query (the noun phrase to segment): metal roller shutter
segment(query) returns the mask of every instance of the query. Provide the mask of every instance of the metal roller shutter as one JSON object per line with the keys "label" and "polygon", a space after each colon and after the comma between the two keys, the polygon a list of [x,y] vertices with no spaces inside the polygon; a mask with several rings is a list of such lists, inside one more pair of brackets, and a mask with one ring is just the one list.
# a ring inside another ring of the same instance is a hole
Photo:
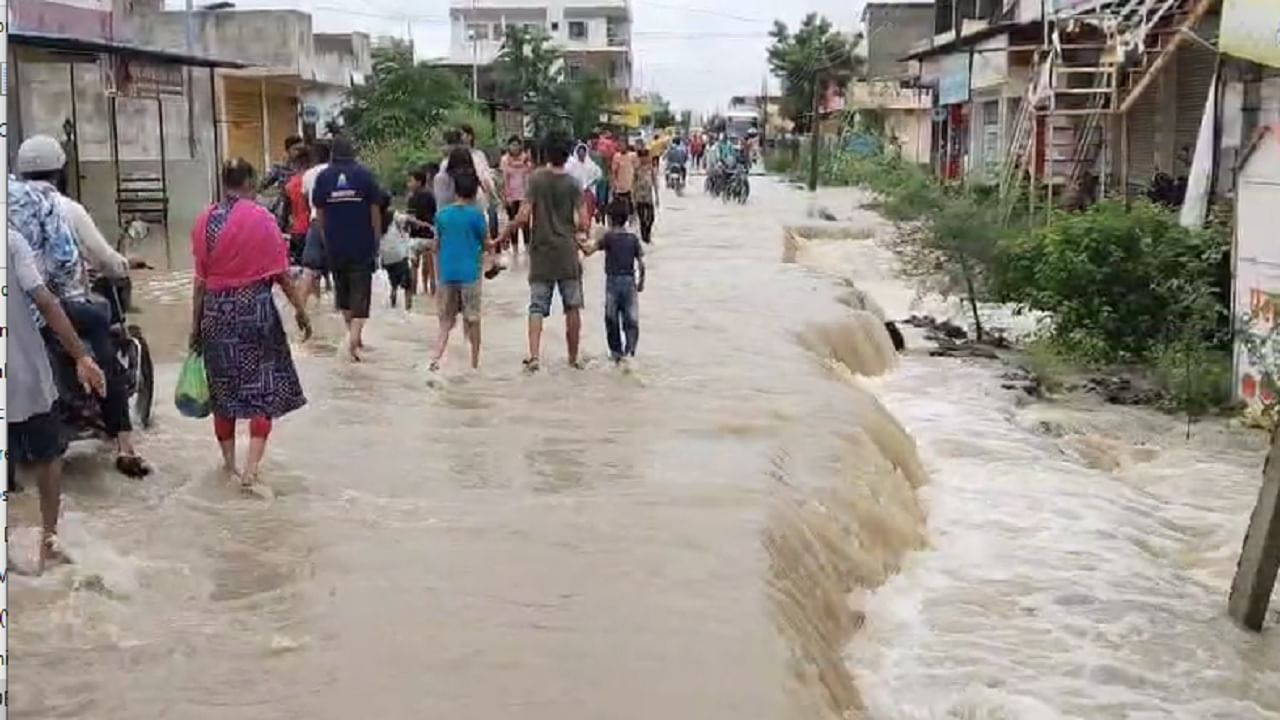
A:
{"label": "metal roller shutter", "polygon": [[1212,87],[1217,54],[1195,42],[1187,42],[1178,50],[1177,67],[1177,114],[1175,124],[1174,166],[1175,174],[1181,175],[1186,173],[1195,148],[1205,104]]}
{"label": "metal roller shutter", "polygon": [[1128,162],[1128,181],[1131,188],[1144,187],[1149,184],[1155,171],[1156,138],[1158,95],[1153,89],[1148,89],[1135,103],[1127,116]]}
{"label": "metal roller shutter", "polygon": [[[268,94],[267,98],[268,110],[268,129],[270,138],[267,151],[270,156],[269,160],[274,160],[283,153],[285,139],[292,135],[299,135],[299,122],[298,99],[289,95],[275,94]],[[272,92],[273,88],[268,88],[268,93]],[[279,93],[282,88],[274,91]]]}
{"label": "metal roller shutter", "polygon": [[247,81],[236,78],[226,78],[224,106],[227,141],[225,152],[226,158],[242,157],[260,170],[265,155],[263,144],[262,108],[260,87],[256,81]]}

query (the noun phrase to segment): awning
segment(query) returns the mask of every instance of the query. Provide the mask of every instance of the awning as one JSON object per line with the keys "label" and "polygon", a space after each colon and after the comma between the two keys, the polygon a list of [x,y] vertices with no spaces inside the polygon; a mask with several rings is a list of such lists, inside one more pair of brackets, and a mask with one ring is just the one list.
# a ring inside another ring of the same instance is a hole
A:
{"label": "awning", "polygon": [[11,45],[67,52],[98,53],[122,56],[195,67],[220,68],[246,68],[251,66],[243,62],[206,57],[144,47],[113,41],[80,38],[64,35],[16,30],[8,33],[8,40]]}

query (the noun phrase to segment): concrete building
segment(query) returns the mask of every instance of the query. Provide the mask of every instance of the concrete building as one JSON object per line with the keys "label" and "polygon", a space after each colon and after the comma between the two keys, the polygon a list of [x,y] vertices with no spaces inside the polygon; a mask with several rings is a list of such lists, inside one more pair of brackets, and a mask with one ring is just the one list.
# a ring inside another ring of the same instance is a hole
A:
{"label": "concrete building", "polygon": [[511,26],[542,27],[564,54],[566,76],[571,77],[585,73],[601,76],[622,102],[630,98],[632,83],[631,13],[629,0],[543,0],[536,2],[521,0],[450,0],[451,41],[448,65],[482,67],[491,65],[498,55],[507,28]]}
{"label": "concrete building", "polygon": [[[196,51],[219,57],[236,57],[251,67],[219,71],[219,126],[224,157],[243,157],[262,169],[281,158],[284,140],[291,135],[325,136],[329,125],[338,123],[347,92],[371,74],[371,42],[366,34],[315,35],[310,14],[288,10],[201,12],[194,16],[194,40]],[[151,12],[136,15],[137,33],[155,47],[174,48],[186,45],[187,15],[180,12]]]}
{"label": "concrete building", "polygon": [[[113,240],[129,218],[139,218],[159,228],[158,237],[182,236],[201,208],[216,196],[218,145],[214,111],[217,68],[238,65],[190,53],[163,50],[139,43],[131,36],[127,13],[144,4],[142,0],[114,5],[108,0],[57,2],[46,0],[13,0],[8,38],[8,149],[10,160],[23,140],[38,133],[62,139],[68,155],[68,191],[85,205],[106,237]],[[185,257],[184,248],[170,249],[170,257]]]}
{"label": "concrete building", "polygon": [[1015,4],[989,0],[940,0],[935,5],[935,35],[907,57],[917,63],[922,82],[935,87],[934,167],[942,177],[966,177],[1011,188],[1026,181],[1059,199],[1141,191],[1158,174],[1185,178],[1218,55],[1209,45],[1217,33],[1217,0],[1173,0],[1155,4],[1140,0],[1101,4],[1087,0],[1019,0]]}
{"label": "concrete building", "polygon": [[932,150],[932,90],[920,87],[918,71],[914,64],[904,59],[918,44],[934,37],[934,2],[870,2],[864,8],[862,19],[867,62],[865,78],[852,82],[846,92],[846,109],[876,114],[881,122],[886,135],[906,159],[919,164],[929,163]]}
{"label": "concrete building", "polygon": [[[8,53],[10,88],[8,98],[10,158],[23,139],[42,132],[63,139],[74,171],[69,173],[70,191],[84,203],[109,239],[134,217],[158,229],[157,235],[183,237],[199,210],[219,193],[219,168],[225,157],[243,156],[261,168],[280,155],[284,137],[304,130],[303,119],[315,120],[317,134],[323,134],[325,120],[334,118],[347,89],[370,73],[369,39],[361,34],[313,37],[309,15],[296,12],[196,12],[192,17],[190,43],[185,13],[165,12],[162,0],[59,0],[13,0]],[[169,255],[186,256],[181,246]]]}

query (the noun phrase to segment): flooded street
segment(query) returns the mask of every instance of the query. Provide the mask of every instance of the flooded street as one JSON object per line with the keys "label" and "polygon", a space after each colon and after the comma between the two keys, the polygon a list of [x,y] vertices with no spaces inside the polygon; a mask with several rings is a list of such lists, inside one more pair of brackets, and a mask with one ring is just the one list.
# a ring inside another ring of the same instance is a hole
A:
{"label": "flooded street", "polygon": [[[341,322],[317,311],[318,338],[294,349],[310,404],[276,424],[262,478],[278,495],[272,502],[245,498],[220,480],[211,423],[180,418],[170,400],[186,328],[188,276],[172,272],[139,283],[140,319],[160,358],[156,427],[141,440],[158,473],[140,484],[103,472],[106,463],[86,448],[70,464],[63,539],[78,563],[40,578],[11,578],[11,690],[17,718],[346,718],[695,719],[796,718],[1280,718],[1280,639],[1238,632],[1225,617],[1226,593],[1260,477],[1264,440],[1216,421],[1197,426],[1189,443],[1178,418],[1081,402],[1025,404],[1001,385],[999,363],[929,358],[921,338],[907,329],[908,353],[897,360],[876,314],[908,315],[914,294],[892,277],[890,259],[869,240],[784,241],[784,226],[809,224],[805,193],[756,177],[749,206],[723,205],[698,193],[662,201],[641,309],[640,362],[627,374],[608,364],[603,331],[601,258],[587,259],[584,371],[567,367],[559,312],[547,323],[542,374],[521,372],[528,295],[523,262],[485,286],[483,368],[472,374],[455,340],[439,387],[427,384],[425,369],[436,320],[429,306],[392,311],[379,291],[368,333],[370,363],[354,366],[335,359]],[[829,191],[822,200],[861,238],[888,231],[849,191]],[[11,501],[11,526],[35,524],[34,492]]]}

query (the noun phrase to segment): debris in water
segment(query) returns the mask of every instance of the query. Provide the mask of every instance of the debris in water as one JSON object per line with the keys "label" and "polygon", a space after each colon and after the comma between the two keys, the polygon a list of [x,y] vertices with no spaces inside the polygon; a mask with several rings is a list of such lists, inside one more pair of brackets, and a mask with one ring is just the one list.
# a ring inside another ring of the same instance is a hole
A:
{"label": "debris in water", "polygon": [[292,638],[281,634],[274,634],[270,644],[270,649],[273,654],[282,654],[298,650],[309,644],[309,638],[304,637],[299,639]]}

